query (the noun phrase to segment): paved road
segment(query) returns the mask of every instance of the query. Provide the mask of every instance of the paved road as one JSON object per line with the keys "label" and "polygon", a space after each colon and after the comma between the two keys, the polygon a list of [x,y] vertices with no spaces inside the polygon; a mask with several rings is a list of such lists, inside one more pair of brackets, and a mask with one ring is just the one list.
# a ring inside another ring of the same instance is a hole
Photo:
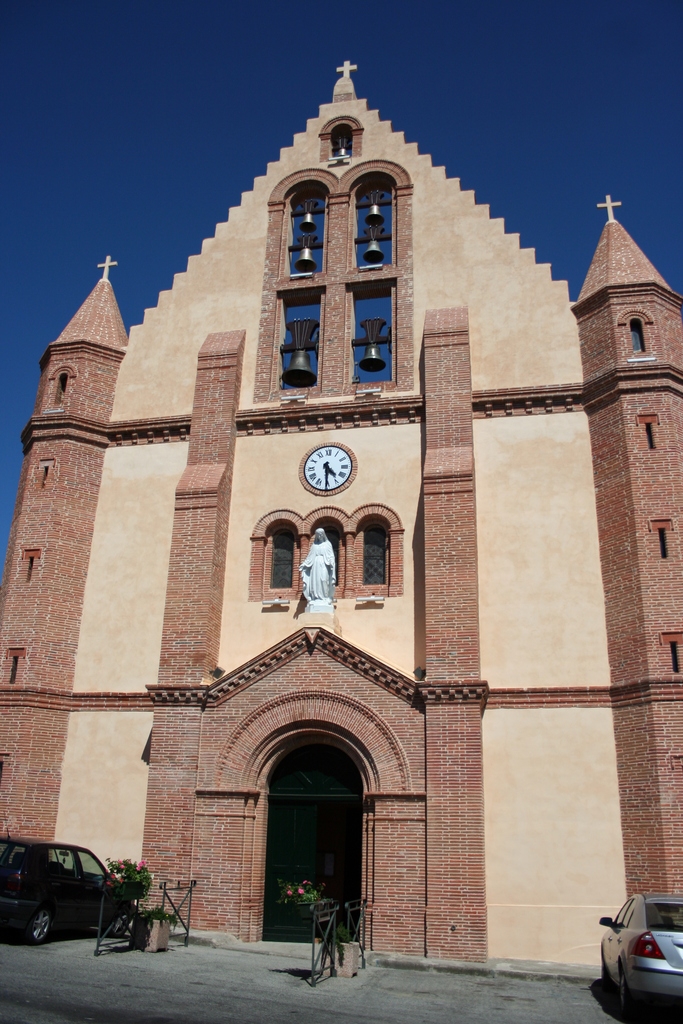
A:
{"label": "paved road", "polygon": [[[305,961],[201,946],[175,947],[162,954],[123,952],[93,957],[94,940],[87,937],[56,937],[40,948],[25,947],[14,938],[0,935],[0,1024],[216,1024],[319,1024],[330,1014],[334,1024],[534,1024],[607,1024],[620,1019],[615,998],[603,996],[598,987],[565,982],[478,978],[469,976],[369,968],[355,979],[327,979],[313,990],[306,982]],[[655,1024],[674,1024],[671,1011],[660,1011],[649,1017]]]}

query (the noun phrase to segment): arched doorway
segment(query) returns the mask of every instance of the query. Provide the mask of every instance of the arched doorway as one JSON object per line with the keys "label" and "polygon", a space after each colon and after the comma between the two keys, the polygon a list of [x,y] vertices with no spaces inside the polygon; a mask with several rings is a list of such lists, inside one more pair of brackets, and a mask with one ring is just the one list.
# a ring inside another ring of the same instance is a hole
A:
{"label": "arched doorway", "polygon": [[302,921],[293,906],[279,904],[278,878],[298,882],[306,878],[325,883],[325,896],[338,900],[340,904],[361,897],[362,863],[362,782],[358,770],[349,757],[336,747],[322,744],[315,744],[296,749],[282,760],[276,768],[270,781],[266,859],[263,939],[274,941],[310,941],[310,924]]}

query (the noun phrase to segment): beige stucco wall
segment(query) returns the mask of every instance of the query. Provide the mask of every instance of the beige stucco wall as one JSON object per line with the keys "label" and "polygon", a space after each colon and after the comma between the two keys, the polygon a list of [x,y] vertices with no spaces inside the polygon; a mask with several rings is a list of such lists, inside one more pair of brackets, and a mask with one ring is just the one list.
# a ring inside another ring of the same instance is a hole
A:
{"label": "beige stucco wall", "polygon": [[481,675],[492,687],[527,686],[609,685],[609,675],[604,604],[599,557],[597,527],[587,418],[580,412],[474,420],[481,653]]}
{"label": "beige stucco wall", "polygon": [[625,900],[625,885],[612,714],[609,708],[490,710],[483,715],[487,899],[489,907],[489,952],[491,956],[599,964],[599,943],[603,931],[597,922],[601,915],[614,913]]}
{"label": "beige stucco wall", "polygon": [[109,448],[106,452],[86,587],[75,674],[75,689],[93,691],[144,690],[146,685],[157,681],[166,588],[173,520],[175,488],[186,464],[188,444],[178,443]]}
{"label": "beige stucco wall", "polygon": [[[488,206],[475,204],[473,191],[461,192],[458,179],[447,179],[443,167],[433,167],[429,156],[419,154],[416,143],[405,144],[404,136],[361,101],[321,105],[320,112],[267,169],[243,195],[241,205],[230,210],[228,221],[217,225],[215,236],[204,241],[201,254],[190,257],[186,272],[175,275],[172,290],[161,292],[157,306],[146,311],[143,324],[132,328],[128,353],[120,370],[113,419],[184,413],[191,411],[198,350],[209,332],[245,329],[247,334],[241,407],[251,406],[259,319],[267,221],[267,200],[280,179],[303,168],[329,168],[321,161],[318,132],[332,116],[355,115],[365,127],[362,157],[352,161],[351,166],[378,158],[402,164],[414,181],[414,250],[415,350],[419,351],[425,309],[467,304],[470,311],[473,381],[475,389],[577,381],[581,379],[577,327],[569,306],[566,282],[552,282],[549,265],[536,265],[533,249],[519,250],[519,235],[505,234],[503,219],[490,220]],[[340,177],[348,170],[346,166],[329,169]]]}
{"label": "beige stucco wall", "polygon": [[141,858],[148,769],[142,757],[152,726],[153,712],[81,712],[70,715],[55,836],[60,841],[80,844],[90,849],[101,859],[108,857]]}
{"label": "beige stucco wall", "polygon": [[[252,533],[259,518],[275,509],[290,509],[302,516],[330,504],[350,513],[365,503],[385,503],[397,513],[404,528],[404,597],[387,598],[383,606],[355,607],[355,600],[339,600],[337,613],[344,638],[410,674],[417,663],[415,659],[412,544],[420,492],[421,470],[420,426],[416,424],[351,430],[329,431],[315,435],[307,433],[254,436],[237,439],[227,558],[220,664],[225,670],[238,666],[299,628],[296,616],[300,609],[294,601],[286,611],[263,608],[260,603],[247,602]],[[352,485],[335,497],[315,496],[302,487],[298,475],[300,460],[316,444],[342,442],[351,448],[357,458],[358,472]]]}

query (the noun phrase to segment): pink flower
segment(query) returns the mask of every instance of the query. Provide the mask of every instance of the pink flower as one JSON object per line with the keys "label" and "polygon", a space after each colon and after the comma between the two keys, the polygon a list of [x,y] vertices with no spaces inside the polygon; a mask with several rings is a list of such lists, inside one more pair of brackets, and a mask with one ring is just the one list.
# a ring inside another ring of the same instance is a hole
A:
{"label": "pink flower", "polygon": [[287,891],[287,895],[290,896],[293,894],[291,889],[288,889]]}
{"label": "pink flower", "polygon": [[311,884],[308,880],[303,880],[302,884],[304,885]]}
{"label": "pink flower", "polygon": [[146,865],[146,862],[143,860],[137,863],[137,870],[139,871],[143,869]]}
{"label": "pink flower", "polygon": [[299,889],[298,887],[298,894],[303,895],[304,893],[304,889],[300,887]]}

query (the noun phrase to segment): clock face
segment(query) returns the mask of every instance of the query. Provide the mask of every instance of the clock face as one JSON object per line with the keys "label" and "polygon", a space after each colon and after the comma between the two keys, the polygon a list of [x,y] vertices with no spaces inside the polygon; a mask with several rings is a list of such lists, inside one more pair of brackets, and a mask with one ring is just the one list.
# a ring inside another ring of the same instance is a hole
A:
{"label": "clock face", "polygon": [[350,451],[345,447],[333,444],[316,448],[306,456],[303,468],[303,475],[307,488],[316,492],[329,493],[337,491],[348,485],[351,476],[355,469],[354,458]]}

